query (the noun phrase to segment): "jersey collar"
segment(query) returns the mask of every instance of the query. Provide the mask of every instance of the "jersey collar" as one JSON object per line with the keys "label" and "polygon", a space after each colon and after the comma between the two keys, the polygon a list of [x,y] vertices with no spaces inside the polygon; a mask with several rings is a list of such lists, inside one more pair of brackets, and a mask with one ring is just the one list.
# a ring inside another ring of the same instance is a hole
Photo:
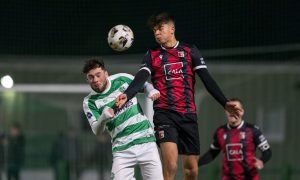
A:
{"label": "jersey collar", "polygon": [[111,82],[109,78],[107,78],[108,87],[107,85],[107,88],[100,94],[105,94],[106,93],[110,90],[111,86]]}
{"label": "jersey collar", "polygon": [[[242,120],[240,124],[241,125],[238,125],[236,129],[240,129],[244,124],[244,120]],[[232,129],[230,125],[228,124],[230,123],[227,123],[227,127],[228,129]]]}

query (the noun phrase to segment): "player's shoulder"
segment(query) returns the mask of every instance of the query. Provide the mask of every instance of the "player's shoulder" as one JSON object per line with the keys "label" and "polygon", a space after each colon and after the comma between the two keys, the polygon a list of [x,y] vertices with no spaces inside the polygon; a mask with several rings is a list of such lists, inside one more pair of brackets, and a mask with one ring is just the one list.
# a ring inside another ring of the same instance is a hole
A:
{"label": "player's shoulder", "polygon": [[147,53],[149,53],[155,51],[160,51],[161,50],[161,46],[159,45],[155,45],[157,46],[153,46],[148,49]]}
{"label": "player's shoulder", "polygon": [[124,79],[125,78],[133,79],[135,77],[133,75],[126,73],[119,73],[111,75],[107,78],[110,80]]}
{"label": "player's shoulder", "polygon": [[256,130],[260,130],[259,126],[256,125],[252,123],[246,122],[245,121],[244,125],[247,129],[248,128]]}
{"label": "player's shoulder", "polygon": [[179,42],[178,47],[185,48],[194,49],[198,49],[196,45],[194,44],[183,42]]}
{"label": "player's shoulder", "polygon": [[225,133],[227,128],[226,123],[225,125],[217,126],[219,127],[215,130],[214,135],[214,137],[217,138],[223,137]]}
{"label": "player's shoulder", "polygon": [[84,97],[83,102],[84,103],[88,103],[89,100],[95,95],[96,95],[98,94],[94,91],[90,92],[87,96]]}
{"label": "player's shoulder", "polygon": [[178,45],[178,46],[185,47],[189,47],[190,48],[194,46],[194,45],[189,43],[183,42],[180,41]]}
{"label": "player's shoulder", "polygon": [[244,121],[244,126],[250,128],[254,128],[256,126],[252,123]]}
{"label": "player's shoulder", "polygon": [[223,131],[224,131],[228,128],[227,124],[222,124],[224,125],[220,125],[216,130],[216,133]]}

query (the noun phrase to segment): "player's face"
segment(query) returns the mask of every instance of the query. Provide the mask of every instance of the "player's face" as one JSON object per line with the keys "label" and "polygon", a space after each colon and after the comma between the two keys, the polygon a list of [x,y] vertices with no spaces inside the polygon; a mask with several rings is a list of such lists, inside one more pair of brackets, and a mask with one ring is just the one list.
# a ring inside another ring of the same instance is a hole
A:
{"label": "player's face", "polygon": [[165,45],[167,45],[175,39],[175,34],[174,36],[175,30],[175,28],[174,23],[170,22],[169,23],[165,23],[158,25],[153,28],[153,30],[156,42],[159,44],[163,45],[165,47],[169,47]]}
{"label": "player's face", "polygon": [[100,93],[104,91],[106,88],[108,84],[107,81],[108,81],[107,79],[108,75],[107,71],[103,70],[103,69],[98,67],[91,70],[87,73],[87,79],[90,85],[93,90]]}
{"label": "player's face", "polygon": [[229,111],[225,111],[226,116],[229,124],[232,126],[238,126],[241,122],[244,114],[244,110],[240,102],[236,101],[235,100],[236,104],[236,107],[240,109],[238,112],[238,116],[232,115],[234,114],[227,112]]}

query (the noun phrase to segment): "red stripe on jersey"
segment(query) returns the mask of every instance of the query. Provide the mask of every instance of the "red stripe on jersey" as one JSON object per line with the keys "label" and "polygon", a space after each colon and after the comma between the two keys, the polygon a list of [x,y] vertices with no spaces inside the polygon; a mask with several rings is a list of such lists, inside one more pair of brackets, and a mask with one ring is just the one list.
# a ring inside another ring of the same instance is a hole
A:
{"label": "red stripe on jersey", "polygon": [[194,93],[195,75],[193,71],[192,61],[191,54],[191,47],[183,45],[179,45],[178,47],[169,49],[164,49],[160,48],[151,51],[152,81],[155,88],[160,91],[161,95],[159,99],[154,103],[154,108],[156,107],[168,109],[183,113],[196,113],[196,108],[194,98]]}
{"label": "red stripe on jersey", "polygon": [[222,179],[227,180],[234,178],[238,180],[243,180],[251,177],[251,179],[259,179],[258,172],[254,166],[255,158],[254,160],[256,145],[255,147],[254,138],[253,127],[249,126],[245,124],[240,128],[236,128],[232,129],[227,127],[228,126],[223,126],[217,130],[217,140],[219,145],[222,150],[223,156],[223,174]]}

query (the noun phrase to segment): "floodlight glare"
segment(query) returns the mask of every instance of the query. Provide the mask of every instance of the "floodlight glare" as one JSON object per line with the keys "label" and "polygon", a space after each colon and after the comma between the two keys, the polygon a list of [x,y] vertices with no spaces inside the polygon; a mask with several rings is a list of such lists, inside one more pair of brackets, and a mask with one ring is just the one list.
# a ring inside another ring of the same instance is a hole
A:
{"label": "floodlight glare", "polygon": [[6,75],[2,77],[1,80],[1,85],[5,88],[12,88],[14,83],[13,79],[10,77],[12,76]]}

